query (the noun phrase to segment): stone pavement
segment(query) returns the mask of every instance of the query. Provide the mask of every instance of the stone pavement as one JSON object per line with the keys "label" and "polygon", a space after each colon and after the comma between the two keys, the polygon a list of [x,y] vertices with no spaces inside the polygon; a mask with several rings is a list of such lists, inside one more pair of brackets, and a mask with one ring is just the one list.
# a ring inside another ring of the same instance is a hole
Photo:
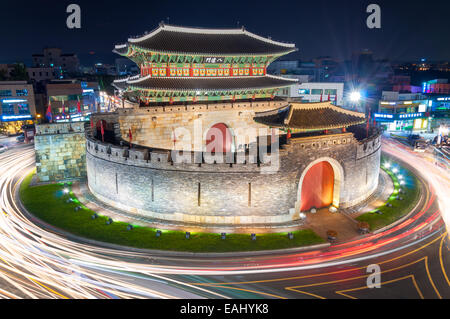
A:
{"label": "stone pavement", "polygon": [[336,231],[338,234],[337,241],[340,242],[346,241],[355,237],[359,235],[358,232],[357,222],[352,218],[345,214],[339,213],[333,213],[329,212],[328,208],[318,210],[315,214],[307,213],[307,220],[305,224],[305,227],[313,230],[319,236],[326,240],[327,238],[326,231],[331,230]]}
{"label": "stone pavement", "polygon": [[336,231],[338,234],[337,242],[344,242],[352,239],[360,235],[358,231],[358,222],[354,219],[364,213],[371,211],[384,204],[391,195],[394,190],[394,186],[392,180],[386,172],[380,170],[380,178],[379,185],[375,192],[367,199],[358,205],[346,209],[342,209],[337,213],[332,213],[326,208],[320,210],[315,214],[308,213],[305,225],[306,228],[310,228],[323,238],[327,239],[326,231],[330,230]]}

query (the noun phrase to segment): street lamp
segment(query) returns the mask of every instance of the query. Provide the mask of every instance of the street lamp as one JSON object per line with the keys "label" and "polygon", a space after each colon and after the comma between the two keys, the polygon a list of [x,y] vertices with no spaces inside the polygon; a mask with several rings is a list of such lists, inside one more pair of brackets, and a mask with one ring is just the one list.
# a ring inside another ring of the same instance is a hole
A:
{"label": "street lamp", "polygon": [[354,91],[350,93],[350,100],[353,102],[359,102],[361,99],[361,93],[358,91]]}

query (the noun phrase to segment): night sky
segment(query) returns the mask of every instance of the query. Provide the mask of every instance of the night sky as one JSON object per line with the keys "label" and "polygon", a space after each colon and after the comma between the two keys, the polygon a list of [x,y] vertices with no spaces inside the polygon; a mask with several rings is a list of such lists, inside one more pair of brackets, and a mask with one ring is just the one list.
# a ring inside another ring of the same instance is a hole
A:
{"label": "night sky", "polygon": [[[163,20],[169,24],[204,27],[234,27],[244,25],[247,30],[263,36],[270,36],[275,40],[296,43],[299,51],[288,58],[310,59],[319,56],[331,56],[340,60],[349,58],[352,52],[367,48],[373,51],[376,58],[387,58],[392,61],[406,61],[417,60],[423,57],[429,60],[450,60],[450,1],[446,0],[369,0],[310,0],[282,1],[212,0],[208,1],[184,0],[143,0],[102,1],[66,0],[51,1],[47,0],[21,1],[2,0],[0,14],[0,33],[2,43],[0,47],[0,63],[9,63],[20,61],[31,64],[31,53],[40,53],[44,46],[60,46],[66,53],[77,53],[83,65],[99,62],[112,63],[117,56],[111,52],[115,44],[124,43],[129,36],[139,35],[152,30]],[[382,30],[368,29],[366,25],[366,6],[371,3],[380,4],[382,11]],[[82,28],[71,30],[66,27],[66,8],[71,2],[81,5]]]}

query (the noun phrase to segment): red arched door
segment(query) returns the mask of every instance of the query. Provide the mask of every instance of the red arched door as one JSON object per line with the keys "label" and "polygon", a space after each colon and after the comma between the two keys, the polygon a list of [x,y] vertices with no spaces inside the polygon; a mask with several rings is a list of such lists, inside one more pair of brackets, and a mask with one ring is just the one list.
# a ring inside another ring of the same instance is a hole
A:
{"label": "red arched door", "polygon": [[208,131],[206,137],[206,151],[211,153],[218,152],[230,152],[232,144],[232,137],[231,133],[229,129],[226,125],[222,123],[218,123],[211,127]]}
{"label": "red arched door", "polygon": [[329,206],[333,203],[334,179],[334,172],[330,163],[324,161],[316,164],[308,170],[303,180],[301,191],[301,204],[300,211],[309,211],[312,207],[321,208]]}

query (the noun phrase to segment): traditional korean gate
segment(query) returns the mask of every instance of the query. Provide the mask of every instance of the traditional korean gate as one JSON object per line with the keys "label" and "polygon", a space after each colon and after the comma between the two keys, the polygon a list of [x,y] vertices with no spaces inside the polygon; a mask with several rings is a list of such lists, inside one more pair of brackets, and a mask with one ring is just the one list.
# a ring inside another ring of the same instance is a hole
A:
{"label": "traditional korean gate", "polygon": [[230,130],[226,124],[222,123],[219,123],[212,126],[208,131],[206,137],[206,151],[214,153],[215,152],[230,152],[232,148],[233,138]]}
{"label": "traditional korean gate", "polygon": [[312,207],[321,208],[329,206],[333,203],[334,179],[334,170],[330,163],[323,161],[316,164],[309,169],[304,178],[301,190],[301,202],[300,211],[309,211]]}

